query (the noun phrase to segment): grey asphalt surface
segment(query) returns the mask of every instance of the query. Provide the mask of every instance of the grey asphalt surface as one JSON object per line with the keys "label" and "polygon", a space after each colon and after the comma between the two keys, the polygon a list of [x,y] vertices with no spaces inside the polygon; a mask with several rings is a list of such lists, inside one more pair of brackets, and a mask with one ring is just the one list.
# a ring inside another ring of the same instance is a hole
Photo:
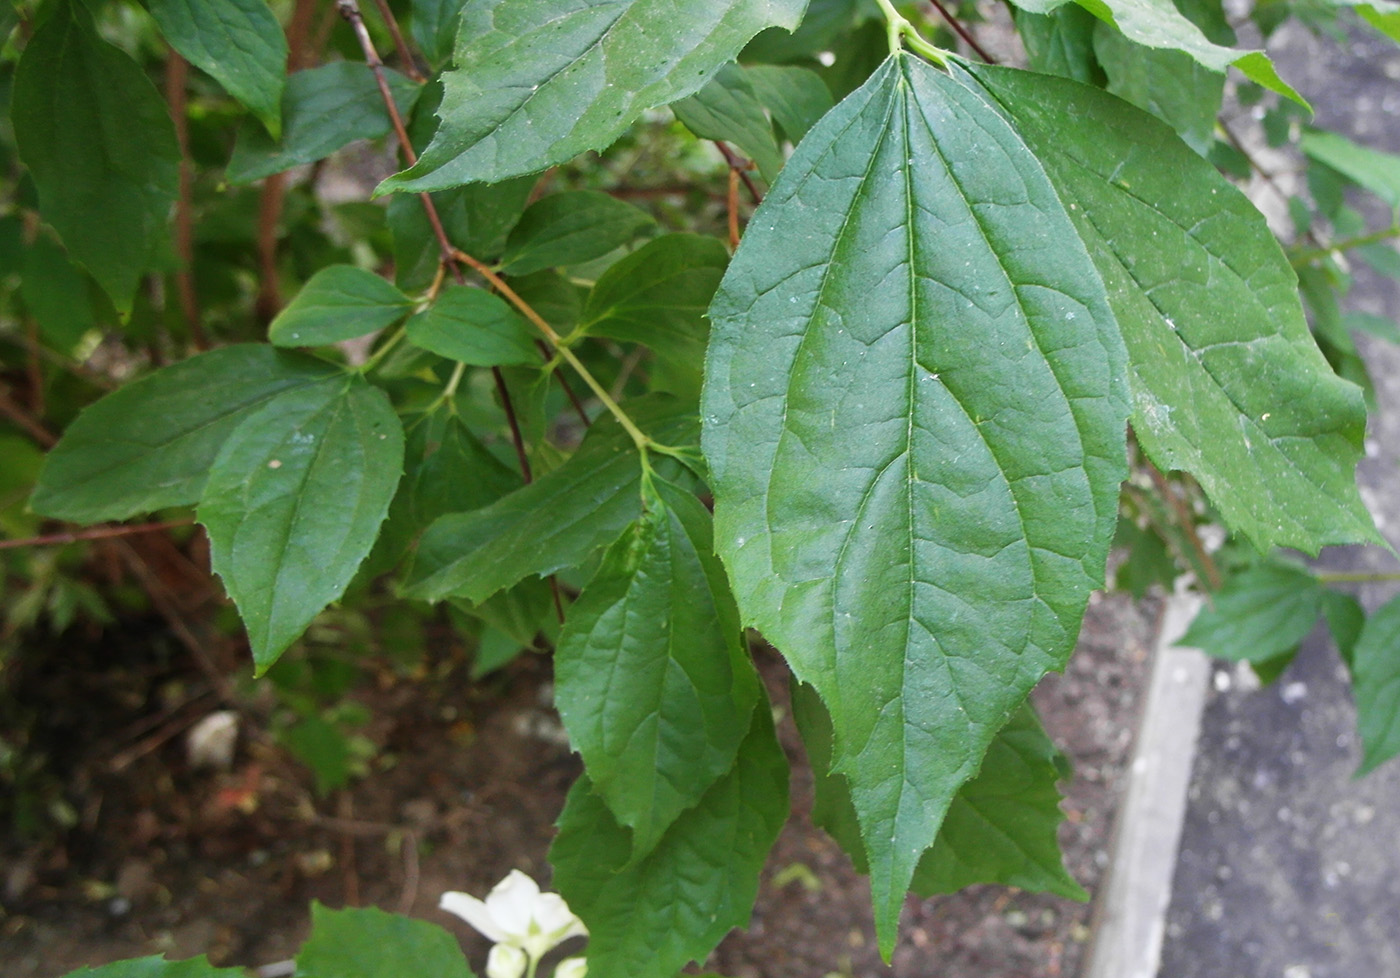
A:
{"label": "grey asphalt surface", "polygon": [[[1317,630],[1282,679],[1261,689],[1244,670],[1218,663],[1205,712],[1168,916],[1159,978],[1400,978],[1400,761],[1393,761],[1360,780],[1353,778],[1360,757],[1352,698],[1343,667],[1326,635]],[[1288,28],[1269,45],[1283,75],[1314,103],[1317,124],[1377,148],[1400,153],[1400,45],[1360,30],[1343,43]],[[1358,469],[1364,496],[1391,544],[1400,546],[1400,349],[1362,336],[1360,345],[1376,385],[1379,408],[1368,435],[1368,456]],[[1360,269],[1348,306],[1400,319],[1400,286]],[[1336,548],[1323,553],[1317,565],[1335,570],[1395,570],[1395,558],[1376,548]],[[1400,591],[1395,584],[1360,586],[1352,591],[1371,611]],[[1369,215],[1377,224],[1389,217],[1382,207]]]}

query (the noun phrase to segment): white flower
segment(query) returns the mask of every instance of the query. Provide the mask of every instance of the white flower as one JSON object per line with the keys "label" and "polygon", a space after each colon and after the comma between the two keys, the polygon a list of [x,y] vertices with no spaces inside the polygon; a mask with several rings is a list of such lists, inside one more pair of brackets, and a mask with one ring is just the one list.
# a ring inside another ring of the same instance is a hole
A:
{"label": "white flower", "polygon": [[518,947],[504,943],[499,943],[492,946],[486,966],[486,978],[520,978],[524,975],[529,962],[526,953]]}
{"label": "white flower", "polygon": [[574,956],[562,960],[556,967],[553,978],[585,978],[587,971],[587,965],[584,957]]}
{"label": "white flower", "polygon": [[[558,894],[541,892],[534,880],[519,870],[512,870],[508,876],[493,888],[484,901],[463,892],[446,892],[440,899],[439,908],[459,916],[492,941],[522,950],[529,962],[536,962],[555,947],[571,937],[588,935],[586,928]],[[516,978],[507,971],[501,971],[501,978]],[[493,972],[489,978],[499,978]]]}

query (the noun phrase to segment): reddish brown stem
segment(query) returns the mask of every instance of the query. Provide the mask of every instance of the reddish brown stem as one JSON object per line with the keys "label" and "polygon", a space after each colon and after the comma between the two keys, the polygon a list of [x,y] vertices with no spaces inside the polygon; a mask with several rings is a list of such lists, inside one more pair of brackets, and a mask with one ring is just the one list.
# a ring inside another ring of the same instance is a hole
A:
{"label": "reddish brown stem", "polygon": [[727,210],[729,242],[731,250],[737,249],[740,241],[739,212],[739,171],[731,167],[729,171],[727,201]]}
{"label": "reddish brown stem", "polygon": [[1218,590],[1222,582],[1221,574],[1214,560],[1206,548],[1197,531],[1193,515],[1186,503],[1174,489],[1164,474],[1152,462],[1143,459],[1147,470],[1159,494],[1173,511],[1179,524],[1207,577],[1207,585],[1211,591]]}
{"label": "reddish brown stem", "polygon": [[934,7],[955,33],[983,60],[990,64],[997,64],[996,60],[983,48],[965,27],[944,5],[940,0],[929,0],[931,6]]}
{"label": "reddish brown stem", "polygon": [[0,540],[0,550],[27,547],[63,545],[81,541],[105,539],[157,532],[177,527],[190,525],[193,521],[186,519],[133,525],[112,525],[76,531],[38,536],[21,539]]}
{"label": "reddish brown stem", "polygon": [[716,140],[715,143],[732,171],[737,173],[739,177],[743,182],[755,204],[761,202],[762,196],[749,174],[752,164],[735,154],[724,142]]}
{"label": "reddish brown stem", "polygon": [[46,405],[43,372],[39,352],[42,347],[40,342],[37,322],[32,316],[25,319],[26,353],[26,368],[30,409],[35,417],[42,418],[46,413]]}
{"label": "reddish brown stem", "polygon": [[10,397],[8,388],[0,388],[0,414],[2,414],[27,433],[42,447],[50,448],[57,442],[57,438],[36,418],[18,404]]}
{"label": "reddish brown stem", "polygon": [[386,0],[374,0],[382,18],[389,30],[404,72],[409,77],[420,84],[426,82],[426,78],[421,73],[397,21]]}
{"label": "reddish brown stem", "polygon": [[174,247],[179,266],[174,276],[178,302],[192,342],[198,350],[208,350],[210,344],[201,322],[194,276],[193,217],[193,171],[190,161],[188,131],[187,98],[188,62],[172,49],[167,56],[165,80],[166,96],[176,133],[180,157],[178,190],[174,222]]}

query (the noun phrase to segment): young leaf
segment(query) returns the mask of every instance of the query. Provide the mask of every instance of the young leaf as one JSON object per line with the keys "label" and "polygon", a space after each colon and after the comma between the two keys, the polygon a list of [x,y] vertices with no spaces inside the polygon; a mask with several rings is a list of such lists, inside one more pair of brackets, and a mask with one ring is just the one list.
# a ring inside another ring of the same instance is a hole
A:
{"label": "young leaf", "polygon": [[88,269],[123,314],[129,312],[139,277],[161,261],[168,241],[167,221],[178,190],[180,153],[165,103],[138,63],[99,37],[87,11],[77,0],[60,0],[27,44],[14,71],[11,113],[18,152],[38,188],[41,215],[60,235],[71,258]]}
{"label": "young leaf", "polygon": [[786,138],[794,144],[799,143],[806,133],[834,105],[831,92],[819,74],[809,69],[795,66],[753,65],[745,68],[746,75],[760,103],[770,112]]}
{"label": "young leaf", "polygon": [[639,208],[604,193],[593,191],[568,191],[547,196],[528,207],[510,232],[502,258],[502,272],[518,276],[553,267],[576,264],[598,258],[617,248],[627,244],[654,225],[652,218]]}
{"label": "young leaf", "polygon": [[[454,596],[477,602],[531,575],[543,576],[576,565],[615,539],[640,513],[641,468],[630,439],[616,422],[606,418],[593,425],[578,451],[564,464],[482,510],[448,515],[436,521],[422,537],[409,585],[404,588],[407,596],[432,601]],[[694,444],[696,419],[672,398],[631,401],[626,408],[633,419],[663,445]],[[666,479],[673,470],[670,459],[656,459],[656,472]]]}
{"label": "young leaf", "polygon": [[475,978],[457,940],[444,929],[432,923],[382,911],[373,907],[332,910],[313,900],[311,934],[296,956],[297,973],[320,978],[405,978],[409,976],[430,976],[434,978]]}
{"label": "young leaf", "polygon": [[413,307],[410,299],[378,275],[351,265],[330,265],[316,272],[291,302],[274,319],[269,328],[269,340],[276,345],[286,347],[304,347],[330,344],[368,334],[391,324],[405,315]]}
{"label": "young leaf", "polygon": [[372,546],[398,483],[403,463],[403,428],[384,394],[356,376],[340,377],[280,394],[249,415],[228,437],[213,464],[196,514],[210,537],[212,566],[236,604],[248,631],[257,674],[261,675],[329,602],[338,599]]}
{"label": "young leaf", "polygon": [[1214,657],[1237,661],[1263,662],[1296,649],[1316,623],[1323,609],[1324,592],[1315,577],[1304,568],[1281,562],[1272,561],[1259,564],[1232,577],[1214,597],[1212,605],[1203,609],[1179,641],[1180,645],[1199,648]]}
{"label": "young leaf", "polygon": [[580,332],[648,346],[659,357],[698,371],[702,363],[709,329],[703,318],[730,258],[727,249],[717,238],[693,234],[669,234],[657,238],[608,267],[589,293],[579,325]]}
{"label": "young leaf", "polygon": [[[1065,777],[1060,767],[1063,759],[1043,730],[1033,709],[1025,704],[994,738],[978,775],[958,790],[933,846],[922,856],[911,888],[921,896],[949,893],[977,883],[995,883],[1082,900],[1088,896],[1065,869],[1056,836],[1064,817],[1056,784]],[[846,778],[831,772],[832,731],[829,717],[812,687],[793,683],[793,714],[813,769],[815,797],[811,817],[849,853],[858,870],[864,872],[866,864]]]}
{"label": "young leaf", "polygon": [[1069,214],[1104,278],[1132,362],[1133,427],[1145,451],[1161,468],[1189,471],[1199,481],[1230,527],[1249,537],[1262,550],[1285,545],[1314,552],[1325,544],[1379,540],[1355,486],[1354,469],[1361,456],[1366,411],[1359,390],[1334,376],[1308,331],[1298,298],[1296,277],[1264,220],[1251,203],[1163,124],[1112,96],[1069,80],[1010,69],[976,66],[973,74],[997,99],[1069,203]]}
{"label": "young leaf", "polygon": [[607,551],[598,570],[570,610],[555,654],[556,702],[573,746],[582,756],[594,793],[603,799],[618,822],[632,830],[632,860],[647,856],[680,813],[695,805],[714,782],[731,769],[759,695],[757,677],[744,649],[737,611],[713,548],[709,514],[693,495],[663,482],[646,495],[647,510]]}
{"label": "young leaf", "polygon": [[1091,590],[1101,585],[1125,467],[1126,362],[1101,281],[1036,158],[982,95],[919,60],[896,55],[809,133],[754,217],[716,297],[702,414],[716,504],[716,537],[744,614],[827,702],[836,730],[836,768],[848,777],[869,856],[881,948],[889,954],[905,890],[958,788],[976,773],[989,744],[1043,673],[1065,663]]}
{"label": "young leaf", "polygon": [[[341,61],[297,72],[288,77],[282,99],[282,130],[280,142],[271,138],[262,127],[246,123],[240,128],[226,173],[227,180],[233,184],[246,183],[325,158],[354,140],[379,138],[389,132],[391,123],[372,71],[366,64]],[[406,114],[420,90],[419,86],[391,69],[384,69],[392,94],[400,111]]]}
{"label": "young leaf", "polygon": [[1359,730],[1363,747],[1363,758],[1357,774],[1365,774],[1400,752],[1400,656],[1395,653],[1400,647],[1400,597],[1389,601],[1368,618],[1354,646],[1352,675]]}
{"label": "young leaf", "polygon": [[284,32],[264,0],[147,0],[147,7],[169,44],[186,59],[215,78],[231,96],[249,108],[275,139],[281,132],[281,100],[286,76],[287,46]]}
{"label": "young leaf", "polygon": [[413,344],[438,355],[474,366],[487,367],[505,365],[538,365],[541,357],[533,342],[534,328],[501,298],[480,288],[456,286],[442,292],[432,306],[412,317],[406,325],[406,337]]}
{"label": "young leaf", "polygon": [[83,410],[47,457],[31,502],[36,513],[80,523],[125,519],[166,507],[194,504],[200,499],[210,467],[229,434],[245,419],[277,395],[320,383],[341,373],[335,366],[306,356],[278,351],[266,345],[242,344],[209,351],[131,382]]}
{"label": "young leaf", "polygon": [[445,74],[440,130],[416,166],[385,181],[375,193],[434,190],[472,182],[490,183],[541,170],[612,143],[645,109],[669,103],[697,91],[757,33],[769,25],[795,29],[807,0],[717,0],[679,16],[673,3],[663,0],[486,0],[463,8],[453,70]]}
{"label": "young leaf", "polygon": [[672,975],[691,960],[703,960],[730,929],[748,924],[757,892],[759,872],[788,812],[787,763],[774,735],[769,705],[762,699],[755,708],[733,769],[709,788],[696,806],[683,813],[646,857],[634,861],[631,833],[617,823],[584,774],[572,787],[559,821],[559,832],[549,854],[557,888],[590,929],[587,957],[590,974],[611,976]]}
{"label": "young leaf", "polygon": [[177,961],[167,961],[161,956],[125,960],[95,967],[83,967],[69,973],[62,978],[243,978],[243,969],[213,967],[202,954],[198,957]]}
{"label": "young leaf", "polygon": [[732,142],[754,161],[765,181],[771,184],[784,161],[773,133],[773,128],[744,68],[732,63],[726,65],[696,94],[672,103],[671,108],[677,119],[699,138]]}
{"label": "young leaf", "polygon": [[[1169,0],[1077,0],[1082,7],[1135,42],[1153,49],[1182,51],[1212,71],[1223,73],[1230,66],[1237,68],[1252,81],[1293,101],[1304,108],[1310,108],[1305,100],[1279,77],[1273,63],[1263,51],[1244,51],[1214,43]],[[1016,6],[1031,13],[1049,14],[1070,0],[1014,0]]]}
{"label": "young leaf", "polygon": [[1338,133],[1314,130],[1308,130],[1303,134],[1300,147],[1307,156],[1330,167],[1377,196],[1393,209],[1400,209],[1400,156],[1358,145]]}

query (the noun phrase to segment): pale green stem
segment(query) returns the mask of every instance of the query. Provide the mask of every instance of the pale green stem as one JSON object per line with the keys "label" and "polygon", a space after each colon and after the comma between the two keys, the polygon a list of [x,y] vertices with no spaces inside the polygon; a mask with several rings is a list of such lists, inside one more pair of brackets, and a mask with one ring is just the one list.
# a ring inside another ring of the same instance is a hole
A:
{"label": "pale green stem", "polygon": [[405,329],[401,325],[366,361],[360,368],[360,374],[367,374],[384,359],[387,354],[395,347],[405,334]]}
{"label": "pale green stem", "polygon": [[1380,583],[1400,581],[1400,572],[1317,572],[1315,575],[1318,581],[1324,583]]}
{"label": "pale green stem", "polygon": [[897,11],[891,0],[876,0],[886,20],[888,41],[891,55],[896,54],[905,46],[916,53],[928,59],[940,67],[947,68],[947,57],[949,53],[932,44],[922,37],[915,26]]}
{"label": "pale green stem", "polygon": [[1299,252],[1292,257],[1291,264],[1295,267],[1300,267],[1313,261],[1333,254],[1345,252],[1353,249],[1383,242],[1400,235],[1400,225],[1393,226],[1335,242],[1329,245]]}

